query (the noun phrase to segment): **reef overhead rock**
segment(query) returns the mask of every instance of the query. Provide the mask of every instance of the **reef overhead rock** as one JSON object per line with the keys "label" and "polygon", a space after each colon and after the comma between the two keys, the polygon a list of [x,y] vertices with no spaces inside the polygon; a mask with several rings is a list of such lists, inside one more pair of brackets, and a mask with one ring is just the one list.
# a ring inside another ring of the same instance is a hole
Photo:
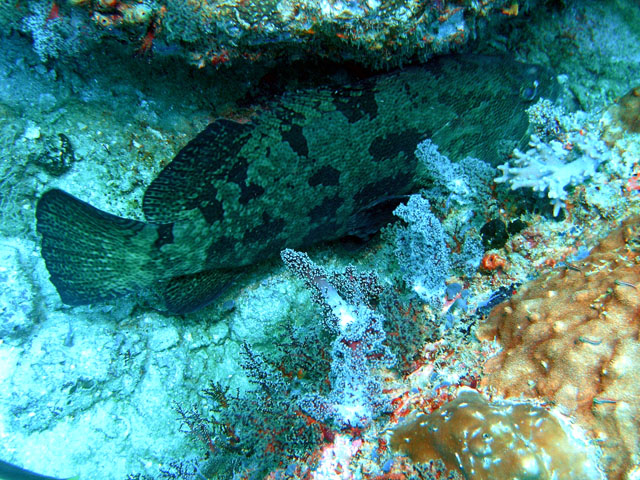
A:
{"label": "reef overhead rock", "polygon": [[[156,52],[179,56],[197,67],[216,66],[238,60],[254,61],[296,59],[304,56],[340,61],[348,60],[375,67],[397,66],[411,59],[425,60],[434,55],[455,51],[472,40],[487,34],[493,26],[521,16],[539,1],[490,0],[478,1],[444,0],[429,2],[413,0],[349,0],[345,1],[323,0],[259,0],[144,0],[114,0],[108,1],[70,0],[52,8],[50,2],[33,2],[29,8],[18,8],[15,1],[7,2],[6,13],[7,20],[17,24],[34,38],[34,47],[43,59],[77,53],[89,43],[100,44],[106,39],[113,38],[131,45],[142,53]],[[20,22],[16,15],[24,15]]]}

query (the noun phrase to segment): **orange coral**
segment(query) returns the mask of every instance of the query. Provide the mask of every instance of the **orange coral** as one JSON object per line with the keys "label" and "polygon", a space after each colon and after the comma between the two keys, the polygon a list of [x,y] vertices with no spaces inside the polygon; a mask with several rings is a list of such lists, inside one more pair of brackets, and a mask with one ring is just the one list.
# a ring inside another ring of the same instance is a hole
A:
{"label": "orange coral", "polygon": [[449,470],[457,470],[465,479],[482,480],[490,479],[573,480],[590,480],[603,478],[595,460],[596,450],[585,442],[569,428],[568,422],[562,422],[544,408],[522,402],[489,402],[475,390],[463,389],[455,399],[428,415],[419,414],[413,420],[400,425],[393,433],[390,443],[391,447],[405,453],[415,462],[425,462],[435,459],[441,459]]}
{"label": "orange coral", "polygon": [[639,338],[640,286],[640,235],[639,218],[633,218],[603,240],[577,268],[552,271],[526,286],[507,302],[494,309],[485,324],[480,326],[477,334],[480,339],[497,338],[504,348],[500,354],[487,362],[482,385],[491,388],[505,396],[522,396],[533,397],[563,406],[603,445],[605,466],[611,479],[621,479],[630,468],[640,460],[640,344]]}
{"label": "orange coral", "polygon": [[513,16],[517,16],[519,12],[519,6],[517,2],[514,2],[510,7],[506,8],[502,8],[501,11],[504,15]]}
{"label": "orange coral", "polygon": [[489,253],[485,254],[480,263],[480,268],[482,271],[489,272],[499,269],[503,269],[506,265],[506,261],[496,253]]}

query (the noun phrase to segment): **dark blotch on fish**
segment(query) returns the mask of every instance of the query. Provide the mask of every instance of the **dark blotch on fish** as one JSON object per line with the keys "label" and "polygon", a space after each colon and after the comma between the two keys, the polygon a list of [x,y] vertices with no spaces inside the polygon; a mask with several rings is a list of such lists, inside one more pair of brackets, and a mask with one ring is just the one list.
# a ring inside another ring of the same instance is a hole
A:
{"label": "dark blotch on fish", "polygon": [[369,153],[373,161],[382,161],[402,155],[413,154],[417,145],[425,136],[424,132],[420,133],[417,129],[411,129],[407,128],[399,132],[386,132],[384,135],[374,138],[369,147]]}
{"label": "dark blotch on fish", "polygon": [[398,203],[425,184],[425,174],[414,153],[418,143],[429,136],[453,162],[470,154],[494,165],[505,162],[500,152],[526,146],[528,121],[525,110],[531,99],[520,96],[521,88],[538,81],[536,94],[554,99],[556,87],[547,71],[504,58],[465,56],[435,59],[426,66],[408,68],[340,88],[320,88],[286,93],[266,106],[249,125],[222,119],[215,121],[188,143],[147,188],[142,204],[147,223],[120,218],[100,210],[58,189],[44,193],[37,206],[37,229],[42,238],[42,252],[53,283],[65,304],[76,305],[109,300],[126,294],[148,292],[162,298],[162,308],[178,314],[193,311],[209,303],[248,265],[254,264],[287,248],[304,248],[315,243],[352,235],[367,237],[390,219],[390,212]]}
{"label": "dark blotch on fish", "polygon": [[309,153],[309,150],[306,138],[301,126],[296,124],[294,124],[289,126],[289,128],[284,130],[281,132],[283,140],[288,143],[291,148],[298,156],[303,157],[308,157]]}
{"label": "dark blotch on fish", "polygon": [[164,224],[158,226],[158,237],[154,243],[155,249],[161,249],[164,245],[173,243],[174,239],[172,229],[173,231],[173,224]]}
{"label": "dark blotch on fish", "polygon": [[364,119],[371,120],[375,119],[378,113],[378,99],[375,94],[375,80],[366,80],[355,90],[350,91],[346,90],[334,90],[332,95],[335,106],[342,113],[349,123],[355,123]]}
{"label": "dark blotch on fish", "polygon": [[339,184],[340,171],[333,167],[329,165],[322,167],[315,173],[309,178],[308,182],[311,187],[315,187],[319,185],[328,186],[335,186]]}

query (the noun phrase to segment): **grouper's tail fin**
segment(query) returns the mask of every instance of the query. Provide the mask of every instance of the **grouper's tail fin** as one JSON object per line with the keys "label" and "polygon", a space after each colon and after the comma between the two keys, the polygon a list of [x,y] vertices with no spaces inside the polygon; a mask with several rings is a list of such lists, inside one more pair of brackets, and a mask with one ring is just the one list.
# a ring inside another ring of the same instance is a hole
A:
{"label": "grouper's tail fin", "polygon": [[38,202],[36,211],[37,229],[42,238],[41,250],[51,279],[64,303],[71,305],[87,304],[110,299],[148,287],[153,281],[153,268],[149,269],[151,245],[158,235],[157,226],[123,218],[104,212],[60,190],[53,189],[45,193]]}

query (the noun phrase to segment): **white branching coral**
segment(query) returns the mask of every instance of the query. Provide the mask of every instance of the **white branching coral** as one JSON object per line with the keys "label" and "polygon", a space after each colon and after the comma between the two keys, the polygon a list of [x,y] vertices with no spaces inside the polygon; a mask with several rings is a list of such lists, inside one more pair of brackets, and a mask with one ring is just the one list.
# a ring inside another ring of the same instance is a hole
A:
{"label": "white branching coral", "polygon": [[562,142],[558,140],[543,141],[536,135],[531,135],[530,148],[525,152],[515,149],[513,153],[515,159],[498,167],[502,174],[494,180],[498,183],[509,183],[512,190],[524,187],[528,187],[541,194],[546,191],[553,206],[553,213],[555,217],[564,206],[568,193],[566,187],[581,184],[587,179],[594,176],[599,165],[606,161],[611,154],[605,143],[601,140],[596,132],[580,129],[567,132]]}

